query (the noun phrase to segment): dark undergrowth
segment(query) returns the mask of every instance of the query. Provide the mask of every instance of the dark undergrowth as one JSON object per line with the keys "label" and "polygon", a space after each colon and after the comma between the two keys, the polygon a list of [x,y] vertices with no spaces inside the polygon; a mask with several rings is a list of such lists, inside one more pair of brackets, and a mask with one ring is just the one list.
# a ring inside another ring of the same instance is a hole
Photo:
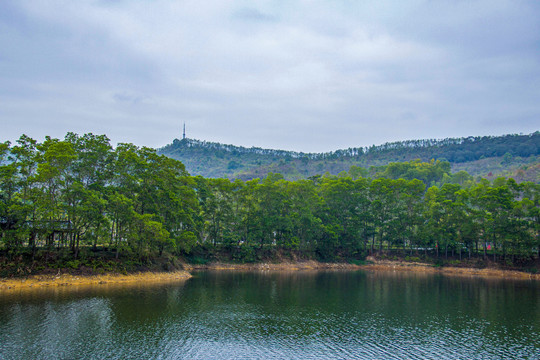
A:
{"label": "dark undergrowth", "polygon": [[330,255],[323,256],[315,251],[288,251],[269,248],[256,248],[242,249],[220,248],[209,246],[199,246],[194,248],[190,255],[185,256],[185,262],[196,265],[204,265],[211,262],[216,262],[246,264],[263,262],[270,263],[296,262],[310,260],[315,260],[321,262],[348,263],[358,265],[365,265],[378,260],[384,260],[411,263],[419,263],[426,264],[436,267],[456,267],[481,269],[488,268],[523,271],[535,274],[540,272],[540,258],[530,255],[505,255],[497,254],[494,261],[493,253],[488,253],[486,257],[481,253],[468,255],[468,253],[452,253],[446,254],[433,251],[426,252],[422,251],[385,250],[371,253],[367,250],[360,250],[353,254],[336,250]]}
{"label": "dark undergrowth", "polygon": [[183,269],[183,264],[203,265],[213,262],[239,264],[272,263],[286,263],[313,260],[321,262],[343,263],[363,265],[382,260],[410,263],[421,263],[437,267],[490,268],[505,270],[516,270],[535,274],[540,272],[540,259],[534,256],[500,256],[474,254],[470,257],[466,254],[437,254],[433,252],[414,252],[398,250],[390,250],[372,253],[360,250],[353,254],[338,251],[334,251],[331,256],[321,256],[317,251],[285,250],[273,248],[195,246],[189,254],[177,256],[165,252],[161,255],[149,254],[142,256],[126,253],[116,258],[116,251],[106,248],[83,248],[75,259],[72,252],[67,249],[55,250],[39,249],[33,254],[28,250],[22,250],[16,253],[0,252],[0,278],[23,277],[31,275],[52,275],[56,274],[93,275],[112,273],[123,274],[148,271],[171,271]]}
{"label": "dark undergrowth", "polygon": [[48,275],[61,274],[84,275],[96,275],[108,273],[128,274],[129,273],[149,271],[171,271],[178,270],[183,268],[181,261],[177,258],[165,253],[161,256],[146,256],[142,258],[129,255],[121,255],[116,259],[116,253],[105,248],[94,249],[84,249],[80,252],[78,258],[75,260],[71,251],[56,251],[39,250],[34,254],[30,251],[21,251],[16,254],[8,254],[0,251],[0,278],[21,277],[32,275]]}

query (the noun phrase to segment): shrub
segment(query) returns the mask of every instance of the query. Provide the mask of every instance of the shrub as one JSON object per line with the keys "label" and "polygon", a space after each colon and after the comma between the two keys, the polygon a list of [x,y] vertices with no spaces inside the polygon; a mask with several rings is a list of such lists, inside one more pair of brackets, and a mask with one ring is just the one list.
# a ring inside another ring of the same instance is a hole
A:
{"label": "shrub", "polygon": [[81,264],[81,261],[76,259],[74,260],[72,260],[65,262],[65,267],[68,268],[73,269],[75,270],[79,268]]}
{"label": "shrub", "polygon": [[207,263],[208,263],[209,260],[205,258],[198,256],[187,257],[188,262],[189,262],[196,265],[203,265]]}
{"label": "shrub", "polygon": [[415,256],[406,256],[405,259],[405,261],[410,262],[421,262],[421,259],[419,257]]}

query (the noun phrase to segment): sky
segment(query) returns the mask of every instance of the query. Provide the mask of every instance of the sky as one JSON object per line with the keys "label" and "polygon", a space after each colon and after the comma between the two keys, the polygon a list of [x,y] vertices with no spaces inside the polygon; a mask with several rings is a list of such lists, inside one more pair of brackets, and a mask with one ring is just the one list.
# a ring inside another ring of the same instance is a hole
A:
{"label": "sky", "polygon": [[312,152],[322,152],[403,140],[529,133],[540,130],[540,1],[507,0],[372,0],[177,1],[164,0],[0,0],[0,141],[16,141],[23,133],[42,142],[46,135],[62,139],[67,132],[106,134],[112,143],[129,142],[140,146],[161,147],[181,137],[184,122],[188,138],[246,146]]}

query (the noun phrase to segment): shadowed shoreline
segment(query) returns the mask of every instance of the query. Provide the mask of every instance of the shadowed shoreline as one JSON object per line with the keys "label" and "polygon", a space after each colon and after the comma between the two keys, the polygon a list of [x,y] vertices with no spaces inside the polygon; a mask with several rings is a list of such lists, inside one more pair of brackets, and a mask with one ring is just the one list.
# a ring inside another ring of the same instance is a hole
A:
{"label": "shadowed shoreline", "polygon": [[124,275],[114,273],[99,275],[73,275],[69,274],[47,275],[35,275],[22,278],[0,279],[0,291],[28,288],[91,285],[114,284],[134,284],[163,282],[189,279],[191,276],[190,271],[210,270],[215,271],[308,271],[331,270],[352,271],[357,270],[376,271],[391,271],[441,274],[453,276],[478,277],[488,277],[521,279],[540,280],[540,274],[533,274],[521,271],[490,268],[475,268],[446,266],[436,267],[430,264],[383,260],[374,260],[364,264],[336,263],[327,263],[312,260],[295,262],[240,264],[217,262],[213,262],[205,264],[184,264],[185,269],[172,272],[142,272]]}

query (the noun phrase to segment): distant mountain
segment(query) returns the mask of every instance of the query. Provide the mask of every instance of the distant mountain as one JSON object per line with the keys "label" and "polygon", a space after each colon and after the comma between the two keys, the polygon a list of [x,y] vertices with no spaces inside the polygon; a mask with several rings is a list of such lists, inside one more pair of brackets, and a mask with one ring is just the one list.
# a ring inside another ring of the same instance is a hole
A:
{"label": "distant mountain", "polygon": [[540,131],[527,135],[513,135],[458,138],[415,140],[387,143],[376,146],[352,148],[324,153],[307,153],[259,148],[255,147],[249,148],[191,139],[175,140],[170,144],[158,149],[159,153],[183,162],[190,174],[216,178],[220,177],[246,180],[265,177],[269,172],[280,173],[287,179],[292,180],[306,178],[327,172],[334,175],[349,170],[351,166],[357,166],[373,172],[375,168],[393,162],[401,162],[419,159],[423,161],[438,160],[450,162],[453,172],[464,170],[474,176],[490,177],[503,176],[511,176],[520,181],[529,181],[540,182]]}

